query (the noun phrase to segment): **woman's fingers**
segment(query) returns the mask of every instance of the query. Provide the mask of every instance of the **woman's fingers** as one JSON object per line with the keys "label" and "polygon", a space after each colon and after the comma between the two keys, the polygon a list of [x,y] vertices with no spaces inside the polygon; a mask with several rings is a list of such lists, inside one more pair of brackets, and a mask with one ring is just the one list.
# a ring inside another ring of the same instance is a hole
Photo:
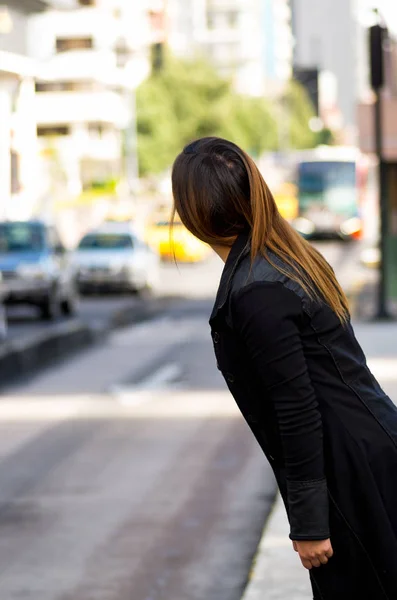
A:
{"label": "woman's fingers", "polygon": [[333,556],[333,551],[331,542],[328,538],[327,540],[309,541],[294,541],[293,544],[294,548],[299,554],[302,564],[307,569],[317,568],[328,563],[329,559]]}
{"label": "woman's fingers", "polygon": [[316,558],[312,558],[310,562],[311,562],[312,566],[317,568],[321,566],[321,564],[320,559]]}
{"label": "woman's fingers", "polygon": [[301,557],[301,561],[303,566],[307,569],[311,570],[313,568],[318,568],[322,565],[324,565],[328,563],[328,559],[326,557],[322,557],[319,559],[306,559]]}
{"label": "woman's fingers", "polygon": [[313,566],[310,560],[302,558],[301,559],[302,564],[306,569],[310,570],[314,567]]}

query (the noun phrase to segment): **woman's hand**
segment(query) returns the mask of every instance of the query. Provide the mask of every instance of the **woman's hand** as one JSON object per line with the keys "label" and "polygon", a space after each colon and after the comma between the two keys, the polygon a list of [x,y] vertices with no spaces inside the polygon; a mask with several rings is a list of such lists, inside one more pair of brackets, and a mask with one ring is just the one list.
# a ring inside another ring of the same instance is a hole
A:
{"label": "woman's hand", "polygon": [[302,563],[305,568],[310,570],[314,567],[319,567],[326,564],[333,555],[333,551],[330,539],[325,540],[315,541],[293,541],[293,546],[295,551],[298,552]]}

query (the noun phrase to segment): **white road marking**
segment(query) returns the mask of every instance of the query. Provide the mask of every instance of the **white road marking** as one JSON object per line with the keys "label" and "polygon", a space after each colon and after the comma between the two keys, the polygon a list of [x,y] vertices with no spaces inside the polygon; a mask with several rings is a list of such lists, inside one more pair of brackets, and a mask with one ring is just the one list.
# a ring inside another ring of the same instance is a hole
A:
{"label": "white road marking", "polygon": [[137,406],[149,401],[153,398],[153,394],[149,393],[158,390],[168,389],[177,387],[177,380],[181,377],[182,371],[182,367],[177,363],[166,363],[137,385],[125,385],[115,384],[110,387],[109,393],[118,400],[121,404],[131,406]]}

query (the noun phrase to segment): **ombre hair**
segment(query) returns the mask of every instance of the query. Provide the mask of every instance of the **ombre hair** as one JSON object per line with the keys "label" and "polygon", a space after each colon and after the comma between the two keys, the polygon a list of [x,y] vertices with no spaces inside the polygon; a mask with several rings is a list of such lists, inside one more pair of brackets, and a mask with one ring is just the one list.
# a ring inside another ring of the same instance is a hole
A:
{"label": "ombre hair", "polygon": [[[172,185],[174,201],[172,221],[177,213],[185,227],[197,238],[210,245],[230,247],[240,233],[247,232],[250,238],[251,262],[259,255],[264,255],[275,268],[295,281],[313,298],[322,298],[344,324],[349,318],[348,301],[329,264],[312,245],[298,234],[279,212],[273,196],[254,161],[245,152],[232,142],[217,137],[205,137],[190,144],[176,157],[172,172]],[[286,268],[272,261],[269,251],[281,259]]]}

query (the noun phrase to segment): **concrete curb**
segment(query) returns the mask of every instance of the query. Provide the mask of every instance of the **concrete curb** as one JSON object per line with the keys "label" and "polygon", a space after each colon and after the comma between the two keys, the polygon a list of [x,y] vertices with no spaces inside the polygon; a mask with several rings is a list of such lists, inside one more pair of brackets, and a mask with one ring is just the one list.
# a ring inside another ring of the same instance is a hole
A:
{"label": "concrete curb", "polygon": [[93,342],[95,337],[94,332],[87,326],[76,321],[61,324],[50,331],[41,332],[28,340],[15,340],[5,343],[0,349],[0,383],[7,383],[19,377],[27,374],[52,363],[58,359]]}
{"label": "concrete curb", "polygon": [[16,378],[28,375],[42,368],[52,365],[57,361],[91,345],[107,336],[114,329],[154,318],[166,310],[172,299],[166,298],[159,298],[146,301],[139,306],[128,307],[115,313],[107,323],[100,327],[94,328],[76,319],[61,323],[47,331],[40,332],[27,339],[19,340],[12,340],[0,346],[0,385],[12,382]]}

